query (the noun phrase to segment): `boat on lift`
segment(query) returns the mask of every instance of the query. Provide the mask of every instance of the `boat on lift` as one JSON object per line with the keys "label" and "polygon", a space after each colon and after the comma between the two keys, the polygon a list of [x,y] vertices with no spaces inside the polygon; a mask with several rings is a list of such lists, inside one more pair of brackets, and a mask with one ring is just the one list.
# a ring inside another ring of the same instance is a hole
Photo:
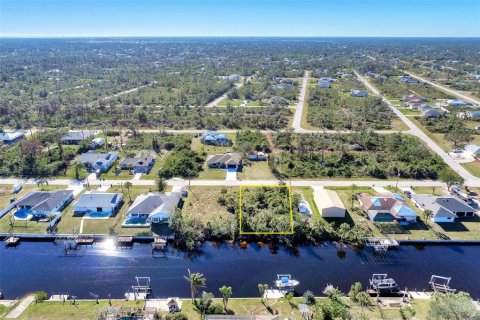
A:
{"label": "boat on lift", "polygon": [[378,293],[394,293],[399,291],[398,285],[397,285],[396,281],[392,278],[388,278],[388,274],[373,274],[371,279],[369,280],[370,286],[371,289],[376,291]]}
{"label": "boat on lift", "polygon": [[299,285],[299,281],[292,279],[291,275],[289,274],[277,274],[277,280],[275,280],[275,284],[274,282],[276,288],[282,291],[293,291],[295,286]]}

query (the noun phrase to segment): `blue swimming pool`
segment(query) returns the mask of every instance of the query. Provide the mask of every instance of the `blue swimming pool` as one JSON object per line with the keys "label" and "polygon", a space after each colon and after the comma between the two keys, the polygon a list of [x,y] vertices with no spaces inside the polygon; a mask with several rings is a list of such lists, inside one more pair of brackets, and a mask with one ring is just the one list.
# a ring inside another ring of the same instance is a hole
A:
{"label": "blue swimming pool", "polygon": [[108,218],[110,214],[106,213],[95,212],[93,213],[88,214],[88,217],[93,218]]}
{"label": "blue swimming pool", "polygon": [[27,219],[29,215],[32,215],[31,211],[23,209],[19,209],[14,213],[14,217],[18,219]]}
{"label": "blue swimming pool", "polygon": [[133,217],[135,218],[130,218],[125,220],[124,225],[142,225],[147,224],[147,218],[137,217]]}

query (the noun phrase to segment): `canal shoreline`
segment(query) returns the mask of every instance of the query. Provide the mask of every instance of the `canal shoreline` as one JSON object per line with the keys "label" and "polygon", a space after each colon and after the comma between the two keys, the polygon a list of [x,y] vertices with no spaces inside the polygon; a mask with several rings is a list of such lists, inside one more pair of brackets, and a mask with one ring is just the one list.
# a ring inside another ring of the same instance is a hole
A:
{"label": "canal shoreline", "polygon": [[[11,233],[0,233],[0,238],[2,241],[10,237],[17,237],[22,240],[33,242],[51,242],[58,238],[67,237],[74,237],[79,236],[92,238],[94,242],[100,242],[109,239],[115,238],[118,235],[96,234],[33,234]],[[438,239],[404,239],[400,240],[395,240],[401,245],[476,245],[480,245],[480,240],[472,240],[450,239],[446,240]],[[149,235],[133,235],[131,240],[135,243],[146,243],[155,241],[155,236]],[[325,240],[324,242],[337,242],[339,241]]]}

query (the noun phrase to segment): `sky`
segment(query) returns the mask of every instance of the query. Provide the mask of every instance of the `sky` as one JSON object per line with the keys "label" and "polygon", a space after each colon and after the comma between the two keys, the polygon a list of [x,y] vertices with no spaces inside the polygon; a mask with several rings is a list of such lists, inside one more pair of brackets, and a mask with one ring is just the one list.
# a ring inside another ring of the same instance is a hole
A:
{"label": "sky", "polygon": [[395,37],[480,37],[480,0],[474,0],[0,0],[0,37],[71,37],[94,36],[284,36],[328,36]]}

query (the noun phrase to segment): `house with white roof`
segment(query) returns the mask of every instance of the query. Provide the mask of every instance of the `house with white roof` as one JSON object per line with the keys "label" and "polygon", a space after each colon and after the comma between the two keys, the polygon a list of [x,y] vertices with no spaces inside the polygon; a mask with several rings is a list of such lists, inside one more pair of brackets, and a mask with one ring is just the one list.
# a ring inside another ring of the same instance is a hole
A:
{"label": "house with white roof", "polygon": [[476,158],[480,158],[480,146],[478,146],[474,144],[470,144],[466,146],[465,147],[465,151],[469,154]]}
{"label": "house with white roof", "polygon": [[10,145],[15,143],[23,139],[24,139],[25,135],[22,131],[11,131],[7,132],[3,131],[4,132],[0,132],[0,141],[1,141],[6,145]]}
{"label": "house with white roof", "polygon": [[320,213],[323,218],[344,218],[346,213],[346,209],[343,203],[340,198],[336,192],[331,190],[320,188],[314,188],[314,200],[317,207]]}
{"label": "house with white roof", "polygon": [[95,191],[89,191],[81,195],[78,200],[73,206],[73,212],[74,216],[86,216],[90,218],[107,218],[116,214],[119,209],[123,203],[123,198],[122,194],[118,193],[107,193]]}

